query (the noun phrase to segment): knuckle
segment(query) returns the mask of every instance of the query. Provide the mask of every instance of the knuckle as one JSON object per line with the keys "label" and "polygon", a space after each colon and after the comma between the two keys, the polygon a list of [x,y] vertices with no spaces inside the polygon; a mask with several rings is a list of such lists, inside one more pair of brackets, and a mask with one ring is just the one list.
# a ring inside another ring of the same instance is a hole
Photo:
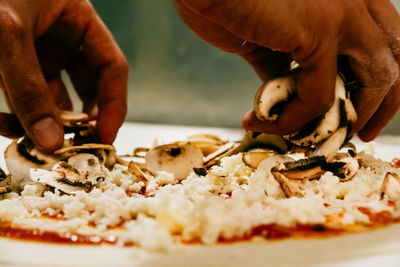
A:
{"label": "knuckle", "polygon": [[392,58],[387,60],[386,60],[380,64],[380,70],[378,71],[378,75],[375,75],[375,80],[376,78],[375,85],[376,87],[381,89],[388,90],[393,86],[398,79],[400,74],[399,70],[399,66],[396,61]]}
{"label": "knuckle", "polygon": [[0,23],[2,30],[1,32],[6,32],[7,34],[12,33],[19,33],[23,31],[23,23],[21,19],[11,10],[7,8],[0,8]]}
{"label": "knuckle", "polygon": [[118,58],[115,63],[115,68],[120,71],[124,73],[128,73],[129,71],[129,64],[127,60],[123,55],[122,57]]}
{"label": "knuckle", "polygon": [[23,93],[21,94],[17,94],[14,98],[14,104],[18,105],[19,108],[24,110],[27,112],[33,112],[37,110],[38,109],[42,109],[45,104],[46,106],[46,103],[45,96],[39,93]]}

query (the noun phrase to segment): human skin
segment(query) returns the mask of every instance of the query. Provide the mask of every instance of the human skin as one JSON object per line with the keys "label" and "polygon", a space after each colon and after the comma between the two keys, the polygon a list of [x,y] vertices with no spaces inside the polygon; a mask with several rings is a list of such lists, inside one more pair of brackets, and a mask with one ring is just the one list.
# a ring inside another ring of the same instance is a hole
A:
{"label": "human skin", "polygon": [[200,37],[209,43],[225,51],[239,55],[251,64],[260,77],[265,82],[288,70],[290,62],[294,60],[302,67],[297,82],[297,94],[282,110],[276,122],[259,121],[252,110],[243,117],[242,123],[245,130],[278,134],[287,134],[298,129],[313,119],[326,113],[334,102],[334,88],[338,55],[348,56],[351,70],[361,85],[351,97],[359,118],[352,128],[364,142],[373,140],[396,113],[400,104],[399,64],[400,60],[400,16],[389,0],[221,0],[174,0],[176,7],[184,22]]}
{"label": "human skin", "polygon": [[103,143],[113,142],[126,114],[127,106],[126,100],[127,96],[128,64],[122,52],[88,0],[0,0],[0,84],[6,97],[11,114],[0,113],[0,135],[14,137],[26,133],[41,150],[50,152],[62,145],[64,139],[62,123],[60,117],[60,110],[72,110],[72,104],[60,75],[61,71],[65,69],[69,75],[76,91],[83,103],[84,111],[96,120],[98,136]]}

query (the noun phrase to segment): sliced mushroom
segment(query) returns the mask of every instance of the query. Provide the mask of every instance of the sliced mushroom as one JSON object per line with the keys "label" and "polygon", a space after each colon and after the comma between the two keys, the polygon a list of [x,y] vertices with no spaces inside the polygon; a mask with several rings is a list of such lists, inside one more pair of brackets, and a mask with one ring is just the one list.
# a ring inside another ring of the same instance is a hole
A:
{"label": "sliced mushroom", "polygon": [[52,172],[57,174],[59,175],[55,175],[59,177],[56,181],[62,182],[69,185],[85,188],[91,188],[92,184],[92,183],[88,178],[88,172],[79,170],[66,162],[62,161],[58,163],[53,167]]}
{"label": "sliced mushroom", "polygon": [[225,157],[230,156],[238,151],[238,146],[239,148],[240,144],[233,142],[229,142],[219,148],[214,152],[210,154],[203,158],[204,166],[206,168],[208,168],[220,162],[221,159]]}
{"label": "sliced mushroom", "polygon": [[272,121],[276,121],[282,108],[293,94],[295,93],[295,88],[296,86],[295,81],[296,77],[295,73],[291,73],[291,74],[271,80],[265,84],[260,87],[256,94],[254,102],[254,110],[257,116],[260,120],[274,122]]}
{"label": "sliced mushroom", "polygon": [[85,122],[89,120],[89,116],[85,113],[81,113],[70,111],[62,111],[60,115],[60,116],[63,121],[63,122],[74,123]]}
{"label": "sliced mushroom", "polygon": [[203,154],[200,149],[190,142],[176,142],[174,143],[158,146],[152,149],[147,153],[146,158],[146,165],[148,170],[155,176],[159,171],[164,171],[172,173],[176,179],[185,179],[194,168],[199,168],[203,167]]}
{"label": "sliced mushroom", "polygon": [[334,102],[332,106],[325,115],[314,120],[303,128],[289,135],[288,138],[291,142],[299,146],[306,146],[308,147],[318,143],[332,135],[338,128],[340,124],[341,119],[340,114],[340,106],[341,100],[345,99],[346,92],[343,82],[339,76],[337,76],[336,81],[335,94],[335,98]]}
{"label": "sliced mushroom", "polygon": [[111,150],[115,150],[115,148],[111,145],[95,143],[89,143],[85,144],[76,146],[70,146],[64,147],[55,151],[54,153],[55,155],[59,155],[62,157],[67,157],[76,153],[83,150],[94,150],[98,149]]}
{"label": "sliced mushroom", "polygon": [[385,176],[380,190],[381,194],[382,197],[387,196],[388,199],[392,201],[396,201],[400,199],[400,176],[397,174],[393,172],[387,172]]}
{"label": "sliced mushroom", "polygon": [[332,160],[341,147],[344,142],[345,142],[348,132],[348,131],[347,127],[342,127],[339,129],[331,136],[323,142],[319,144],[318,145],[315,150],[313,155],[316,156],[325,156],[329,161]]}
{"label": "sliced mushroom", "polygon": [[293,143],[300,146],[307,146],[309,147],[317,144],[334,134],[340,127],[347,127],[349,123],[354,123],[357,119],[357,115],[344,85],[343,81],[338,74],[336,78],[335,95],[335,101],[329,111],[322,116],[314,120],[303,128],[288,136],[288,139]]}
{"label": "sliced mushroom", "polygon": [[146,154],[149,150],[149,148],[142,147],[138,147],[134,149],[133,154],[134,157],[143,158],[145,158]]}
{"label": "sliced mushroom", "polygon": [[2,194],[6,193],[11,192],[11,181],[10,176],[7,176],[4,171],[0,168],[0,194]]}
{"label": "sliced mushroom", "polygon": [[115,149],[112,145],[101,144],[95,143],[89,143],[75,146],[67,146],[60,149],[53,153],[63,160],[83,151],[88,152],[97,156],[100,160],[100,162],[110,169],[113,167],[117,160],[117,157]]}
{"label": "sliced mushroom", "polygon": [[141,181],[146,185],[147,185],[149,181],[145,175],[141,170],[137,164],[135,162],[131,161],[128,165],[128,172],[135,176],[137,178]]}
{"label": "sliced mushroom", "polygon": [[30,177],[33,181],[56,188],[65,193],[70,194],[81,190],[88,192],[100,181],[104,180],[99,160],[95,155],[87,153],[83,153],[72,156],[67,160],[69,162],[61,161],[54,165],[51,171],[47,171],[42,169],[30,169]]}
{"label": "sliced mushroom", "polygon": [[[334,156],[348,137],[348,126],[357,120],[357,115],[350,99],[350,96],[340,75],[337,75],[336,79],[335,94],[335,99],[334,103],[328,112],[322,116],[314,120],[296,132],[284,137],[285,139],[298,146],[313,147],[317,146],[317,152],[313,155],[323,155],[330,159]],[[257,92],[255,100],[255,110],[257,117],[261,120],[272,121],[277,119],[281,107],[284,106],[289,97],[294,94],[297,71],[292,71],[284,77],[278,78],[269,82]]]}
{"label": "sliced mushroom", "polygon": [[284,176],[288,179],[297,180],[302,180],[319,178],[325,171],[322,167],[326,163],[326,159],[323,157],[314,157],[310,158],[301,159],[296,161],[282,163],[276,166],[271,170],[272,174],[278,173]]}
{"label": "sliced mushroom", "polygon": [[283,154],[287,152],[289,148],[287,143],[281,136],[277,135],[261,133],[247,132],[246,133],[244,137],[238,150],[239,151],[245,152],[255,148],[265,148],[274,150],[281,154]]}
{"label": "sliced mushroom", "polygon": [[78,191],[85,191],[87,192],[91,190],[92,184],[88,182],[84,182],[79,179],[73,179],[78,177],[76,176],[72,177],[70,176],[66,177],[64,172],[50,171],[41,169],[30,169],[30,176],[32,180],[41,184],[50,186],[59,190],[67,194],[72,194]]}
{"label": "sliced mushroom", "polygon": [[255,169],[258,168],[259,164],[264,160],[269,157],[277,155],[277,152],[273,150],[266,150],[264,151],[260,151],[244,152],[242,155],[242,159],[243,161],[246,165]]}
{"label": "sliced mushroom", "polygon": [[19,142],[14,140],[7,148],[5,152],[5,160],[7,168],[11,176],[11,181],[12,187],[17,189],[22,190],[25,185],[32,183],[30,178],[29,171],[32,167],[33,169],[39,168],[45,170],[51,170],[54,165],[59,161],[58,157],[51,155],[45,154],[34,148],[32,144],[23,139]]}
{"label": "sliced mushroom", "polygon": [[204,156],[206,156],[216,151],[222,146],[228,142],[224,141],[223,141],[218,137],[214,135],[206,134],[196,134],[198,135],[193,135],[187,138],[189,142],[191,142],[202,151]]}
{"label": "sliced mushroom", "polygon": [[345,182],[351,180],[357,172],[359,168],[359,163],[354,150],[349,149],[347,153],[337,153],[334,158],[334,162],[337,162],[344,163],[344,166],[338,169],[336,174],[334,171],[335,175],[339,177],[341,182]]}
{"label": "sliced mushroom", "polygon": [[78,154],[73,156],[69,158],[68,159],[68,164],[77,170],[89,181],[93,184],[104,179],[104,176],[102,170],[101,164],[99,160],[95,155],[87,153],[80,153]]}
{"label": "sliced mushroom", "polygon": [[282,190],[287,198],[293,197],[297,197],[300,198],[304,196],[303,192],[304,190],[304,185],[302,181],[295,180],[291,180],[286,177],[282,174],[278,172],[273,172],[273,175],[275,179],[279,184],[280,185]]}
{"label": "sliced mushroom", "polygon": [[282,163],[274,167],[271,171],[273,173],[279,173],[285,176],[286,178],[294,180],[301,180],[314,179],[318,178],[327,171],[329,171],[340,178],[347,178],[344,174],[353,175],[355,174],[348,172],[348,170],[344,168],[347,163],[338,161],[332,162],[327,162],[325,156],[321,156],[317,157],[313,157],[301,159],[294,161]]}

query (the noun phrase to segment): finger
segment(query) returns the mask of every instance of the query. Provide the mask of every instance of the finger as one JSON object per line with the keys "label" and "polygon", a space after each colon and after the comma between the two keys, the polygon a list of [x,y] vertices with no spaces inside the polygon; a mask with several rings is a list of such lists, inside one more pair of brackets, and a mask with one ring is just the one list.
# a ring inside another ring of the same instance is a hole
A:
{"label": "finger", "polygon": [[98,133],[102,141],[106,143],[112,143],[115,139],[117,133],[124,120],[127,110],[127,93],[128,71],[128,64],[122,52],[116,43],[111,34],[97,15],[96,13],[90,22],[89,22],[84,41],[84,54],[90,69],[96,73],[96,82],[98,90],[98,94],[97,101],[99,110],[97,122]]}
{"label": "finger", "polygon": [[175,5],[181,17],[185,22],[198,36],[214,46],[219,48],[224,51],[240,55],[251,65],[263,81],[266,81],[274,77],[283,72],[288,71],[292,59],[290,54],[273,51],[265,47],[260,46],[243,39],[228,31],[224,28],[202,17],[181,3],[181,1],[175,0]]}
{"label": "finger", "polygon": [[[385,40],[384,36],[378,26],[374,21],[366,9],[360,9],[356,16],[361,16],[352,19],[355,23],[349,25],[349,31],[342,38],[347,40],[346,46],[341,47],[342,52],[350,56],[349,61],[353,72],[356,78],[361,84],[361,88],[352,95],[352,100],[357,112],[358,117],[357,121],[353,126],[353,132],[358,132],[366,125],[383,101],[388,92],[398,77],[398,65],[394,58],[392,53]],[[348,34],[356,32],[356,37]]]}
{"label": "finger", "polygon": [[95,83],[97,92],[97,103],[99,110],[99,114],[97,120],[97,128],[99,136],[104,143],[113,143],[119,128],[122,124],[127,110],[127,95],[128,65],[126,59],[110,33],[97,14],[89,1],[79,1],[77,2],[72,2],[64,11],[63,15],[60,19],[62,26],[65,30],[63,36],[69,46],[77,48],[82,47],[82,52],[88,67],[94,75],[93,79]]}
{"label": "finger", "polygon": [[[293,59],[299,63],[302,70],[299,74],[296,87],[297,95],[289,101],[279,116],[277,121],[273,123],[258,123],[256,127],[261,127],[265,133],[287,134],[303,126],[308,122],[328,111],[334,101],[334,88],[336,73],[337,41],[336,30],[329,28],[333,25],[323,20],[322,9],[318,10],[319,4],[303,6],[303,1],[253,1],[245,0],[241,1],[211,0],[206,1],[194,0],[179,0],[180,3],[204,19],[220,26],[242,39],[261,46],[270,48],[275,51],[290,53]],[[287,16],[284,21],[280,14],[289,10],[293,12],[292,16]],[[280,56],[279,61],[284,62],[282,66],[288,66],[287,61]],[[243,122],[244,127],[248,127],[246,117]],[[260,63],[267,62],[266,58],[261,58]],[[287,56],[286,60],[291,58]],[[321,33],[320,37],[317,33]]]}
{"label": "finger", "polygon": [[206,17],[201,16],[183,4],[184,1],[175,0],[175,4],[180,15],[187,25],[200,37],[211,44],[225,51],[237,54],[243,57],[254,69],[263,81],[266,81],[277,76],[277,75],[286,71],[289,69],[290,63],[293,60],[289,54],[273,51],[263,46],[252,43],[246,39],[240,37],[221,26],[213,22]]}
{"label": "finger", "polygon": [[95,111],[97,104],[97,91],[96,84],[92,81],[94,81],[93,73],[91,73],[83,57],[82,53],[79,53],[72,59],[70,63],[67,67],[67,71],[70,77],[76,91],[83,103],[83,112],[89,114],[92,119],[96,119],[97,115]]}
{"label": "finger", "polygon": [[[400,17],[397,11],[389,1],[374,1],[366,0],[367,7],[372,17],[384,35],[386,42],[390,48],[393,55],[398,64],[400,63]],[[382,103],[374,115],[370,119],[366,125],[358,132],[359,137],[364,141],[371,141],[377,137],[381,131],[395,115],[399,108],[400,104],[400,81],[398,78],[396,82],[392,87],[384,99]]]}
{"label": "finger", "polygon": [[61,78],[60,74],[59,74],[55,76],[47,79],[47,83],[49,88],[49,90],[59,110],[72,110],[73,106],[65,85]]}
{"label": "finger", "polygon": [[8,138],[17,138],[23,136],[25,132],[17,117],[13,115],[5,113],[0,113],[0,135],[1,135]]}
{"label": "finger", "polygon": [[2,49],[0,52],[0,70],[10,101],[13,110],[19,119],[26,132],[40,149],[47,151],[51,151],[60,146],[63,142],[63,132],[56,105],[52,97],[49,93],[48,87],[41,70],[36,53],[32,36],[24,34],[17,24],[11,24],[4,28],[0,35],[0,39],[2,42]]}
{"label": "finger", "polygon": [[363,0],[366,2],[368,10],[374,20],[384,35],[386,42],[389,46],[395,58],[398,63],[400,62],[400,16],[398,12],[389,0],[376,1],[372,0]]}
{"label": "finger", "polygon": [[357,133],[360,139],[366,142],[374,140],[378,136],[381,131],[389,122],[395,115],[398,110],[400,106],[400,85],[398,81],[390,90],[384,99],[378,110],[374,114],[368,122],[363,128],[362,130]]}
{"label": "finger", "polygon": [[254,112],[247,113],[242,120],[242,124],[245,129],[252,131],[256,131],[277,134],[288,134],[306,125],[309,121],[322,115],[328,111],[332,105],[334,100],[334,89],[336,73],[336,55],[335,50],[327,49],[324,57],[318,62],[311,66],[307,69],[300,71],[296,83],[296,88],[297,94],[291,99],[288,102],[279,115],[276,122],[266,122],[258,120],[255,116]]}
{"label": "finger", "polygon": [[[330,30],[325,27],[327,18],[331,19],[336,14],[329,14],[329,17],[324,16],[325,7],[323,2],[316,2],[311,5],[300,0],[295,2],[286,0],[274,1],[232,0],[176,0],[180,3],[204,19],[222,27],[229,32],[233,33],[241,39],[261,46],[270,48],[275,51],[285,52],[289,53],[303,47],[312,47],[307,43],[318,37],[318,33],[323,33]],[[317,33],[313,36],[306,36],[311,33]],[[304,29],[309,30],[306,33]]]}

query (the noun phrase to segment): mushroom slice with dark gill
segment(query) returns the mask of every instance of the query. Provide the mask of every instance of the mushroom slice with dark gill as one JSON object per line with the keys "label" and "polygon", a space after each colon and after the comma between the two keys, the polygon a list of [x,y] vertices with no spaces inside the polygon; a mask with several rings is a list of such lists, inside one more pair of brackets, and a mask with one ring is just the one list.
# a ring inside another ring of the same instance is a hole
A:
{"label": "mushroom slice with dark gill", "polygon": [[4,155],[7,168],[11,176],[11,180],[12,186],[18,190],[20,190],[27,184],[33,183],[30,178],[29,171],[32,168],[36,169],[51,170],[54,165],[59,161],[58,157],[53,155],[45,154],[40,151],[34,147],[32,142],[26,136],[24,138],[18,141],[13,141],[7,148]]}
{"label": "mushroom slice with dark gill", "polygon": [[260,133],[250,132],[246,132],[237,150],[241,152],[246,152],[255,149],[259,149],[261,148],[273,150],[280,154],[285,154],[289,149],[288,143],[284,140],[282,136],[272,134]]}
{"label": "mushroom slice with dark gill", "polygon": [[[330,157],[332,153],[336,153],[347,138],[349,132],[347,129],[350,124],[356,121],[357,115],[351,102],[349,93],[346,89],[343,81],[339,74],[337,76],[335,90],[335,99],[334,103],[328,112],[322,116],[314,120],[304,127],[293,133],[284,137],[290,142],[299,146],[312,147],[316,146],[325,140],[329,140],[331,136],[340,131],[340,138],[334,136],[335,142],[330,142],[329,149],[320,150],[319,155]],[[281,109],[295,92],[297,71],[295,69],[285,76],[272,80],[259,89],[256,95],[254,103],[254,107],[256,115],[260,120],[269,121],[273,121],[277,120]],[[342,132],[346,133],[342,139]]]}
{"label": "mushroom slice with dark gill", "polygon": [[92,154],[88,153],[80,153],[68,158],[67,164],[70,166],[79,171],[82,176],[88,181],[93,184],[94,184],[104,179],[104,176],[102,171],[102,167],[100,161],[98,157]]}
{"label": "mushroom slice with dark gill", "polygon": [[95,143],[89,143],[75,146],[67,146],[60,149],[53,153],[58,156],[61,160],[67,159],[72,156],[82,152],[85,152],[96,155],[100,160],[101,163],[105,165],[109,169],[113,167],[117,160],[116,152],[114,146],[110,145]]}
{"label": "mushroom slice with dark gill", "polygon": [[128,164],[128,172],[133,175],[139,180],[141,181],[146,185],[147,185],[149,181],[143,172],[140,168],[134,161],[130,161]]}
{"label": "mushroom slice with dark gill", "polygon": [[278,172],[273,172],[274,177],[275,179],[279,184],[283,192],[287,198],[293,197],[297,197],[300,198],[304,196],[303,192],[304,190],[304,184],[302,181],[298,180],[293,180],[289,179],[282,174]]}
{"label": "mushroom slice with dark gill", "polygon": [[157,175],[157,172],[164,171],[168,172],[173,174],[175,178],[181,180],[186,178],[194,168],[199,168],[203,167],[203,155],[202,151],[190,142],[177,142],[169,144],[161,145],[153,148],[147,152],[146,159],[146,165],[149,172],[154,175]]}
{"label": "mushroom slice with dark gill", "polygon": [[273,156],[277,155],[277,152],[273,150],[264,150],[262,151],[258,151],[244,152],[242,155],[242,159],[243,161],[246,165],[255,169],[257,169],[260,163],[267,158]]}
{"label": "mushroom slice with dark gill", "polygon": [[11,181],[10,176],[7,176],[5,172],[0,168],[0,195],[6,193],[11,192]]}
{"label": "mushroom slice with dark gill", "polygon": [[295,79],[295,73],[294,73],[271,80],[265,84],[260,87],[256,94],[254,102],[254,110],[257,117],[261,120],[272,122],[277,120],[281,109],[285,104],[292,96],[295,92],[295,86],[296,88]]}
{"label": "mushroom slice with dark gill", "polygon": [[222,158],[233,155],[233,154],[238,152],[238,147],[239,149],[240,144],[235,142],[228,142],[217,149],[217,150],[203,158],[204,166],[206,168],[208,168],[219,163]]}
{"label": "mushroom slice with dark gill", "polygon": [[[64,193],[68,194],[72,194],[78,191],[84,191],[89,192],[92,187],[91,183],[83,180],[78,171],[74,170],[70,167],[66,168],[59,166],[57,166],[58,170],[52,171],[48,171],[41,169],[30,169],[30,176],[32,180],[41,184],[50,186],[59,190]],[[65,170],[61,170],[62,167]]]}
{"label": "mushroom slice with dark gill", "polygon": [[340,152],[335,155],[333,159],[333,162],[342,163],[345,165],[344,166],[338,169],[336,173],[334,173],[335,175],[339,177],[341,182],[345,182],[350,180],[354,177],[357,172],[359,168],[359,164],[357,156],[353,149],[350,149],[346,152]]}
{"label": "mushroom slice with dark gill", "polygon": [[331,171],[335,176],[342,172],[342,168],[346,165],[342,162],[336,162],[328,163],[323,155],[319,157],[306,158],[294,161],[290,161],[279,164],[271,169],[271,172],[275,179],[280,185],[286,197],[303,197],[304,185],[305,180],[317,179],[321,177],[326,171]]}
{"label": "mushroom slice with dark gill", "polygon": [[203,155],[206,156],[216,151],[222,146],[226,144],[228,142],[222,140],[218,137],[214,135],[206,134],[198,134],[187,137],[189,138],[186,139],[191,142],[202,151]]}
{"label": "mushroom slice with dark gill", "polygon": [[272,174],[279,173],[285,176],[286,178],[294,180],[306,180],[319,178],[323,174],[327,171],[329,171],[340,178],[345,178],[344,173],[348,173],[342,169],[346,166],[346,162],[342,162],[338,161],[334,162],[327,162],[325,156],[319,156],[317,157],[313,157],[301,159],[294,161],[287,162],[279,164],[271,170]]}
{"label": "mushroom slice with dark gill", "polygon": [[310,158],[306,158],[291,162],[282,163],[276,166],[271,170],[272,174],[279,173],[285,176],[286,178],[294,180],[302,180],[319,178],[325,171],[322,166],[327,165],[325,157],[312,157]]}

